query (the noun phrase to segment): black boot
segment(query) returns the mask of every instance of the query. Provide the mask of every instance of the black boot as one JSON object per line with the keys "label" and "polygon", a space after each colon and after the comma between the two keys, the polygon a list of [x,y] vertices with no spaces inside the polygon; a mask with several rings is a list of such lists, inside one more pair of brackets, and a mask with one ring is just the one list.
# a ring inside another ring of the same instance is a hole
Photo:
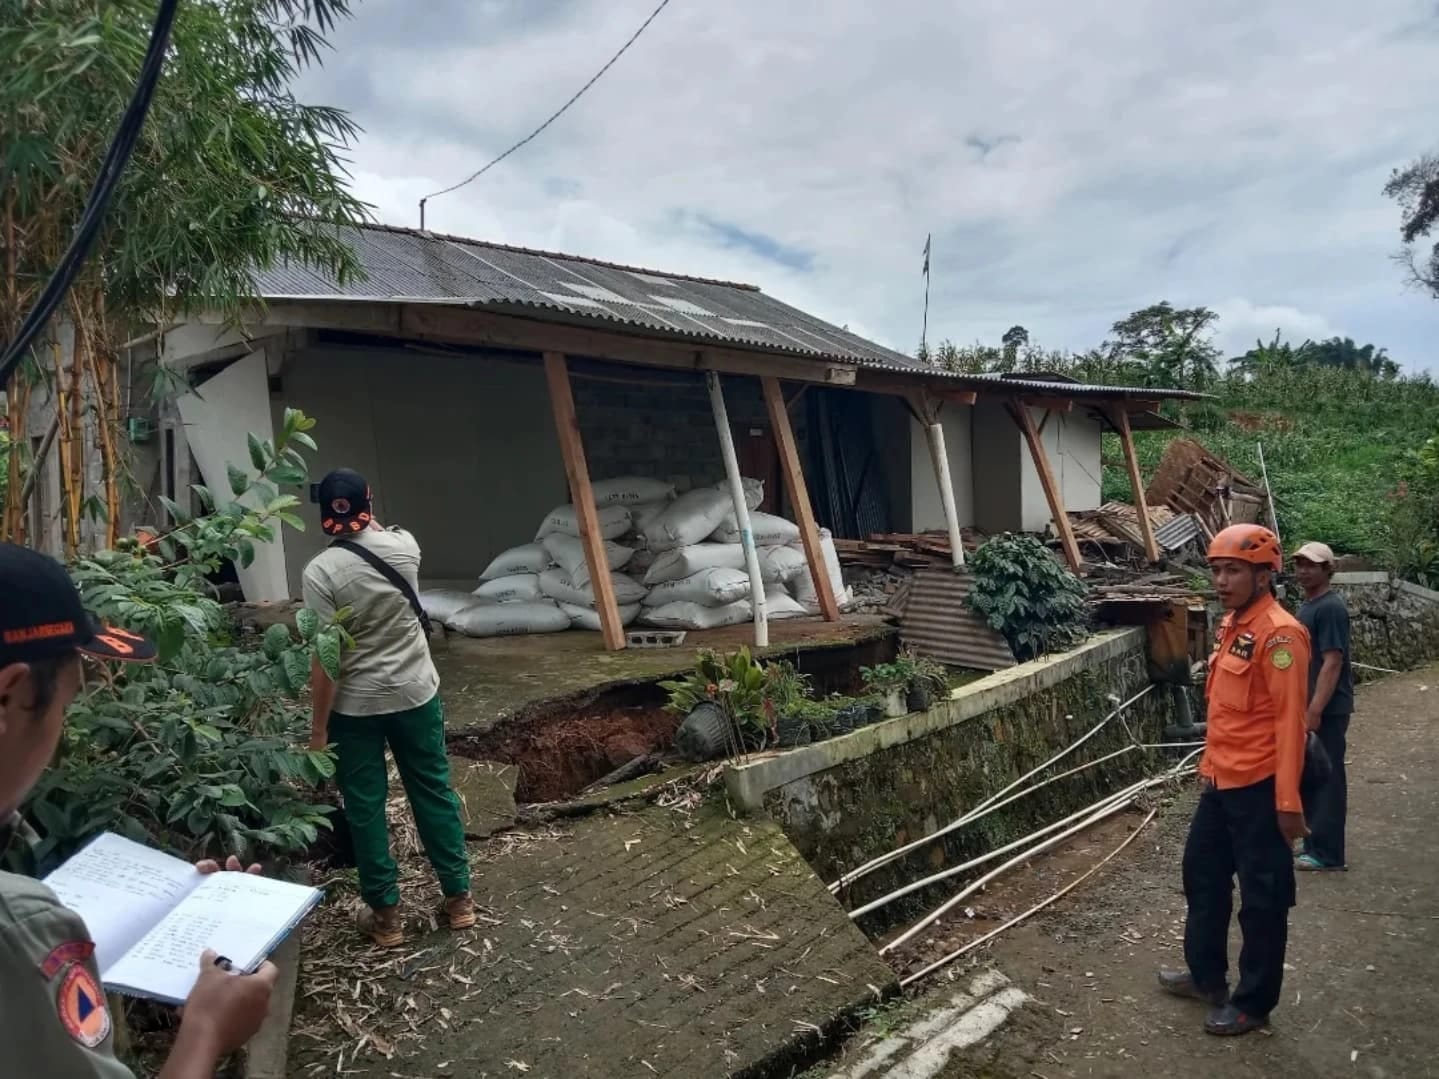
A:
{"label": "black boot", "polygon": [[1251,1016],[1229,1004],[1211,1010],[1205,1021],[1205,1031],[1216,1036],[1238,1036],[1268,1027],[1268,1018]]}
{"label": "black boot", "polygon": [[1209,1004],[1216,1009],[1224,1007],[1229,1002],[1229,991],[1227,985],[1211,991],[1206,991],[1197,985],[1188,971],[1161,969],[1158,975],[1158,982],[1161,989],[1170,994],[1179,997],[1193,999]]}

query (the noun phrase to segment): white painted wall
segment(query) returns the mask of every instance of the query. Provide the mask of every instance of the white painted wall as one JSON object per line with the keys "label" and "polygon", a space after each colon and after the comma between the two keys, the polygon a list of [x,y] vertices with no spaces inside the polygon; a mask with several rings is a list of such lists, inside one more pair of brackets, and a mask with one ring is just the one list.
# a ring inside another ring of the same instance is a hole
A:
{"label": "white painted wall", "polygon": [[994,534],[1022,529],[1022,484],[1026,454],[1022,435],[1002,405],[982,398],[972,409],[972,480],[974,496],[974,525],[983,532]]}
{"label": "white painted wall", "polygon": [[[1043,410],[1032,410],[1036,424],[1043,423],[1042,438],[1053,471],[1059,482],[1066,510],[1072,512],[1096,509],[1102,504],[1101,425],[1087,410],[1077,409],[1071,412],[1051,414],[1046,422]],[[1021,437],[1016,431],[1022,458],[1022,528],[1027,531],[1041,531],[1051,523],[1051,514],[1036,467]]]}
{"label": "white painted wall", "polygon": [[[248,461],[247,435],[251,433],[268,440],[273,438],[264,351],[256,351],[236,361],[196,387],[195,392],[181,397],[175,402],[185,426],[186,438],[206,484],[219,499],[231,497],[226,466],[231,462],[245,466]],[[236,566],[237,575],[246,599],[253,601],[285,599],[291,594],[286,569],[285,533],[280,531],[272,543],[257,545],[255,561],[248,567]],[[253,505],[253,498],[248,492],[240,501]]]}
{"label": "white painted wall", "polygon": [[[493,555],[510,546],[531,541],[543,515],[569,497],[542,368],[530,365],[394,349],[315,347],[288,355],[273,403],[276,426],[285,406],[297,407],[318,421],[312,433],[320,452],[310,455],[312,482],[336,467],[352,467],[366,476],[374,489],[378,519],[414,531],[423,550],[422,578],[427,582],[474,581]],[[286,547],[289,587],[297,595],[304,565],[328,541],[319,531],[317,508],[307,502],[301,509],[307,532],[291,535]]]}
{"label": "white painted wall", "polygon": [[[940,413],[958,518],[961,525],[973,525],[975,520],[975,497],[972,434],[972,407],[946,403]],[[911,531],[944,530],[947,526],[925,427],[911,415],[909,419]]]}

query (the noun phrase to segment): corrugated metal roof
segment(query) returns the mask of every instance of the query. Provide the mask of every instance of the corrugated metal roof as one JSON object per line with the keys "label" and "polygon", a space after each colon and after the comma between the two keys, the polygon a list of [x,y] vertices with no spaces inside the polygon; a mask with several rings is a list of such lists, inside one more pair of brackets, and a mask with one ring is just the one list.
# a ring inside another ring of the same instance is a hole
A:
{"label": "corrugated metal roof", "polygon": [[1155,538],[1161,548],[1167,551],[1173,551],[1187,544],[1199,535],[1199,523],[1192,514],[1178,514],[1155,529]]}
{"label": "corrugated metal roof", "polygon": [[369,225],[343,231],[364,269],[364,279],[341,284],[317,269],[287,263],[258,273],[256,293],[266,300],[385,302],[436,302],[580,324],[603,320],[659,337],[704,340],[721,344],[925,377],[958,386],[991,390],[996,386],[1052,391],[1065,396],[1150,399],[1199,397],[1186,391],[1085,385],[1074,382],[945,371],[867,340],[770,297],[752,286],[389,226]]}
{"label": "corrugated metal roof", "polygon": [[918,570],[913,576],[900,627],[901,640],[920,654],[950,665],[989,671],[1015,667],[1016,660],[1006,640],[976,613],[967,601],[973,586],[973,578],[969,571],[940,567]]}

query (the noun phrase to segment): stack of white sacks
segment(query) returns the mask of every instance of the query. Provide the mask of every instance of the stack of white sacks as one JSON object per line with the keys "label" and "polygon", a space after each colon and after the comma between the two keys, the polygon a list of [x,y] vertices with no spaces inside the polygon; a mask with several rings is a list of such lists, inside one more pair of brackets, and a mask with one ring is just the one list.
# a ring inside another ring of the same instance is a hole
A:
{"label": "stack of white sacks", "polygon": [[[668,629],[706,629],[745,623],[753,616],[748,575],[727,482],[676,496],[673,486],[642,477],[624,477],[595,483],[593,490],[611,578],[622,622]],[[574,506],[564,504],[546,516],[533,542],[503,551],[485,570],[475,592],[425,591],[420,597],[429,617],[460,633],[481,637],[556,632],[570,628],[599,630],[600,623]],[[797,524],[755,510],[765,496],[761,482],[745,479],[744,487],[766,592],[768,618],[780,619],[820,613],[817,593],[803,552]],[[842,606],[849,601],[830,534],[821,529],[821,542],[830,581]]]}

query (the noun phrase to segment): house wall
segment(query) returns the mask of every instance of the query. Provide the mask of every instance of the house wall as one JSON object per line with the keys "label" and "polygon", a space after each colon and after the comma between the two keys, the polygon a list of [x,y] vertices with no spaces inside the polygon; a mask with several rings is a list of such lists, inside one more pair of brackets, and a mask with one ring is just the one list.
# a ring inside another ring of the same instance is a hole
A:
{"label": "house wall", "polygon": [[[1053,472],[1059,482],[1066,510],[1070,512],[1096,509],[1102,504],[1101,425],[1087,410],[1077,409],[1071,412],[1051,414],[1046,423],[1043,411],[1034,410],[1036,424],[1044,423],[1041,435]],[[1049,526],[1052,517],[1035,464],[1021,435],[1015,430],[1022,465],[1020,529],[1037,533]]]}
{"label": "house wall", "polygon": [[1022,487],[1027,455],[1020,432],[1001,404],[981,399],[972,409],[972,444],[973,524],[984,533],[998,533],[1023,529]]}
{"label": "house wall", "polygon": [[[902,399],[894,396],[871,395],[871,427],[889,497],[892,523],[897,530],[914,530],[914,489],[924,487],[925,477],[917,475],[913,458],[913,418]],[[928,481],[929,488],[935,488],[931,471]]]}
{"label": "house wall", "polygon": [[[975,518],[975,493],[972,407],[948,404],[940,412],[940,424],[943,430],[958,518],[961,525],[973,525]],[[911,498],[909,518],[911,531],[944,530],[947,526],[925,426],[909,415],[910,481]]]}

